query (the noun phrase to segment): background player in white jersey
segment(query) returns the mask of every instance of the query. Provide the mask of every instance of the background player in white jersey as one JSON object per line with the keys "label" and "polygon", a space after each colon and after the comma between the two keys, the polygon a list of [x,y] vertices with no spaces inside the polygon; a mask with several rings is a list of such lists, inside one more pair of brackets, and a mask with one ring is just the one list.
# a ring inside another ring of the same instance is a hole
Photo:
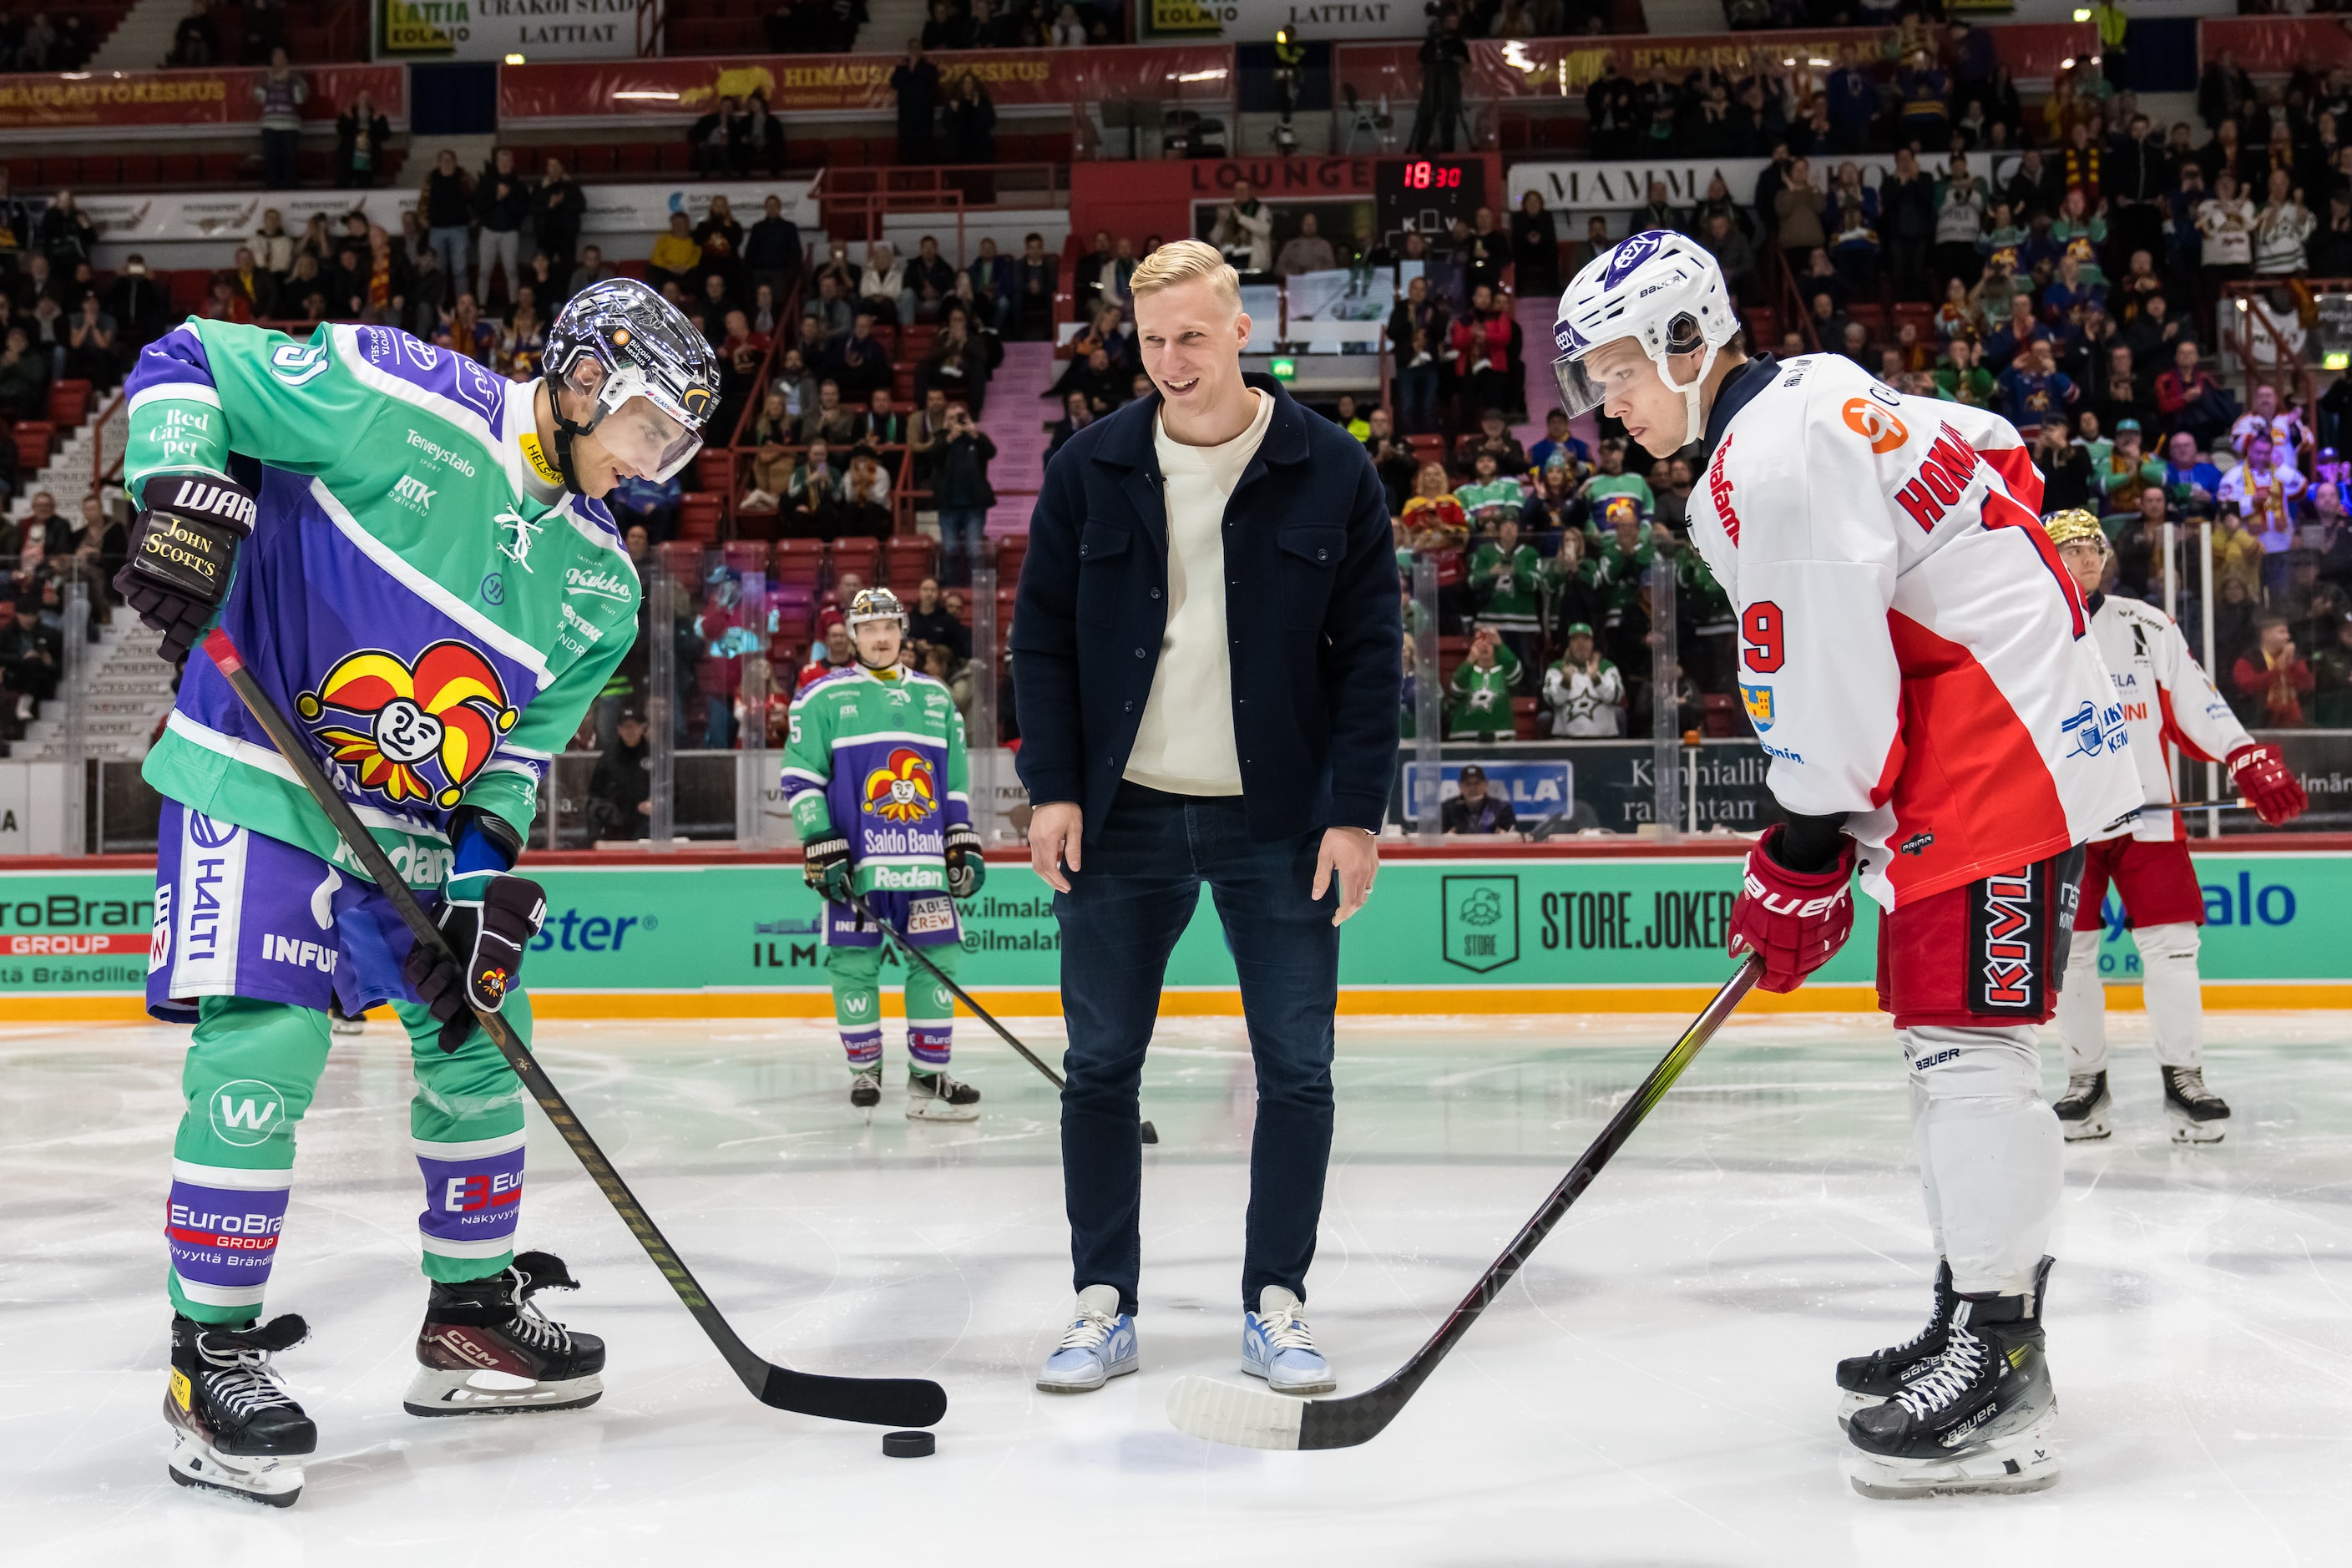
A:
{"label": "background player in white jersey", "polygon": [[1706,479],[1690,499],[1690,535],[1739,613],[1742,698],[1771,762],[1769,786],[1790,817],[1753,848],[1731,920],[1732,948],[1761,956],[1765,989],[1790,992],[1838,950],[1852,929],[1851,878],[1883,905],[1878,986],[1910,1066],[1914,1135],[1941,1268],[1932,1323],[1906,1345],[1842,1363],[1853,1484],[1870,1496],[2040,1489],[2056,1480],[2055,1412],[2040,1325],[2047,1247],[2063,1179],[2059,1128],[2042,1098],[2035,1026],[2047,1019],[2062,976],[2082,843],[2138,803],[2124,724],[2074,584],[2037,520],[2041,484],[2015,429],[1982,410],[1899,395],[1839,357],[1747,360],[1731,343],[1738,327],[1717,263],[1684,236],[1647,230],[1591,261],[1564,292],[1556,330],[1559,379],[1571,414],[1602,405],[1654,455],[1701,441]]}
{"label": "background player in white jersey", "polygon": [[2203,1084],[2199,949],[2205,908],[2179,813],[2173,811],[2176,756],[2225,763],[2234,784],[2268,826],[2281,826],[2304,813],[2308,798],[2274,746],[2253,742],[2195,660],[2174,620],[2157,606],[2101,591],[2111,554],[2097,519],[2085,510],[2053,513],[2044,527],[2084,593],[2093,634],[2114,680],[2128,730],[2144,808],[2098,834],[2088,847],[2069,966],[2056,1016],[2067,1062],[2068,1089],[2053,1108],[2067,1141],[2105,1138],[2112,1132],[2103,988],[2098,968],[2105,898],[2111,884],[2139,955],[2142,984],[2175,1142],[2220,1142],[2231,1108]]}

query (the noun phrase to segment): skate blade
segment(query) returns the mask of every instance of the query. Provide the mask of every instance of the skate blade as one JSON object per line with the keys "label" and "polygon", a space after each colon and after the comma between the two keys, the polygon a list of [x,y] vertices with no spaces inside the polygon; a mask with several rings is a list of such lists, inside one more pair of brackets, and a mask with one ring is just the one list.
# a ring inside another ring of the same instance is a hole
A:
{"label": "skate blade", "polygon": [[1836,1414],[1836,1424],[1841,1433],[1845,1432],[1852,1417],[1861,1410],[1882,1402],[1885,1396],[1864,1394],[1842,1389],[1839,1405]]}
{"label": "skate blade", "polygon": [[603,1392],[600,1373],[549,1383],[534,1383],[512,1374],[486,1371],[453,1371],[420,1366],[404,1397],[404,1410],[414,1415],[430,1417],[578,1409],[596,1403]]}
{"label": "skate blade", "polygon": [[1850,1448],[1846,1457],[1845,1472],[1855,1492],[1875,1500],[1898,1500],[1944,1496],[2023,1493],[2042,1490],[2055,1484],[2061,1476],[2054,1406],[2024,1431],[1984,1443],[1973,1450],[1932,1459],[1905,1460]]}
{"label": "skate blade", "polygon": [[2201,1144],[2219,1143],[2226,1135],[2226,1120],[2200,1121],[2176,1111],[2167,1111],[2171,1127],[2171,1140],[2177,1143]]}
{"label": "skate blade", "polygon": [[905,1114],[908,1120],[949,1122],[963,1122],[977,1121],[981,1113],[979,1104],[958,1106],[934,1100],[908,1102]]}
{"label": "skate blade", "polygon": [[266,1457],[222,1456],[191,1434],[183,1430],[174,1432],[174,1443],[166,1464],[173,1480],[182,1487],[215,1492],[283,1509],[294,1505],[306,1481],[300,1456]]}
{"label": "skate blade", "polygon": [[2060,1122],[2063,1141],[2070,1142],[2106,1139],[2112,1134],[2111,1121],[2107,1113],[2102,1110],[2078,1121]]}

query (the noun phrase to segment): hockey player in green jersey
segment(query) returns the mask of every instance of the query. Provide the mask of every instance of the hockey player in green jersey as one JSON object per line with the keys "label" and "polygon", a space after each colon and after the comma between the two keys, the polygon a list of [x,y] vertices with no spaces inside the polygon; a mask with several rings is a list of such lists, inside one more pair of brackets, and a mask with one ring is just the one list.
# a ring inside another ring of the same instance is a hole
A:
{"label": "hockey player in green jersey", "polygon": [[[173,1365],[165,1404],[173,1479],[287,1505],[298,1497],[317,1430],[269,1365],[308,1331],[292,1313],[260,1324],[263,1296],[287,1211],[297,1131],[326,1061],[331,1002],[352,1017],[389,1002],[409,1036],[416,1087],[408,1129],[426,1191],[418,1233],[428,1298],[405,1408],[425,1415],[577,1407],[600,1396],[603,1344],[543,1318],[530,1298],[573,1283],[558,1258],[514,1249],[525,1156],[521,1090],[470,1009],[501,1010],[530,1037],[518,972],[544,912],[541,889],[511,871],[530,829],[539,782],[634,639],[640,586],[602,496],[625,477],[667,478],[692,457],[717,392],[716,357],[688,321],[644,285],[615,279],[583,291],[552,323],[542,383],[509,384],[470,361],[384,326],[329,324],[304,342],[244,325],[192,320],[147,347],[131,376],[124,485],[139,507],[118,587],[185,669],[173,711],[143,771],[164,800],[147,1005],[156,1017],[194,1022],[167,1213]],[[459,963],[428,957],[349,853],[209,658],[188,649],[216,621],[436,920]]]}
{"label": "hockey player in green jersey", "polygon": [[[953,974],[961,942],[955,902],[974,896],[986,877],[980,839],[970,825],[966,743],[961,717],[944,685],[901,664],[907,617],[895,594],[877,587],[856,594],[844,617],[856,647],[855,663],[808,686],[793,704],[782,784],[803,845],[804,879],[828,901],[823,934],[838,1026],[852,1076],[851,1103],[868,1110],[880,1100],[882,1037],[878,978],[885,934],[850,904],[852,896],[945,973]],[[919,964],[909,963],[904,982],[909,1079],[906,1115],[914,1120],[976,1121],[981,1093],[949,1076],[953,999],[946,986]]]}

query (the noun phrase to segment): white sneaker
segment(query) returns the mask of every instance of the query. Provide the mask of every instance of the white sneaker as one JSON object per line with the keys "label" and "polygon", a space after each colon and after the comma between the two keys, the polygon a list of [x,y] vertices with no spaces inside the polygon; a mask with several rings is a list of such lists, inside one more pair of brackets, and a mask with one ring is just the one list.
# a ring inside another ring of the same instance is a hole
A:
{"label": "white sneaker", "polygon": [[1268,1286],[1262,1290],[1259,1310],[1244,1313],[1241,1371],[1249,1375],[1264,1378],[1273,1391],[1300,1394],[1326,1394],[1336,1389],[1336,1377],[1315,1344],[1312,1333],[1303,1317],[1303,1303],[1285,1287]]}
{"label": "white sneaker", "polygon": [[1041,1391],[1058,1393],[1084,1392],[1100,1388],[1111,1378],[1133,1373],[1139,1368],[1139,1355],[1133,1317],[1119,1310],[1118,1289],[1108,1285],[1089,1286],[1077,1295],[1072,1319],[1055,1352],[1050,1354],[1035,1383]]}

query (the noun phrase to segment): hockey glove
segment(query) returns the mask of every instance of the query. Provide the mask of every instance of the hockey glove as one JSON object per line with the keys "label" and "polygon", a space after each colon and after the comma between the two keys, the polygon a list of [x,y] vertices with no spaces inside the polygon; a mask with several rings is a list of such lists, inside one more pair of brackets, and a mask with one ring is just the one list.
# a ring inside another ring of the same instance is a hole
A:
{"label": "hockey glove", "polygon": [[847,839],[836,832],[803,844],[803,876],[807,885],[828,901],[846,904],[853,894],[853,873]]}
{"label": "hockey glove", "polygon": [[541,929],[545,910],[543,889],[534,881],[509,874],[491,878],[479,901],[445,899],[435,918],[454,962],[419,943],[412,949],[402,973],[418,998],[443,1026],[438,1043],[445,1051],[456,1052],[476,1026],[475,1011],[498,1013],[517,985],[524,951]]}
{"label": "hockey glove", "polygon": [[968,824],[960,823],[948,827],[945,837],[945,847],[948,889],[953,899],[965,901],[973,897],[984,882],[986,872],[981,838]]}
{"label": "hockey glove", "polygon": [[2267,826],[2280,826],[2302,815],[2309,807],[2306,793],[2274,745],[2256,742],[2240,748],[2230,755],[2226,763],[2234,786]]}
{"label": "hockey glove", "polygon": [[1841,835],[1835,864],[1819,872],[1797,872],[1780,864],[1772,854],[1787,830],[1776,825],[1752,847],[1748,858],[1742,891],[1734,903],[1729,921],[1729,951],[1735,955],[1752,950],[1763,960],[1764,973],[1758,983],[1765,991],[1790,993],[1838,952],[1850,934],[1854,916],[1849,883],[1856,858],[1853,840]]}
{"label": "hockey glove", "polygon": [[256,509],[253,492],[221,474],[181,470],[150,475],[142,488],[147,505],[135,518],[129,536],[129,559],[114,579],[114,586],[146,626],[163,633],[162,657],[175,665],[183,658],[218,608],[228,590],[237,549],[252,531]]}

